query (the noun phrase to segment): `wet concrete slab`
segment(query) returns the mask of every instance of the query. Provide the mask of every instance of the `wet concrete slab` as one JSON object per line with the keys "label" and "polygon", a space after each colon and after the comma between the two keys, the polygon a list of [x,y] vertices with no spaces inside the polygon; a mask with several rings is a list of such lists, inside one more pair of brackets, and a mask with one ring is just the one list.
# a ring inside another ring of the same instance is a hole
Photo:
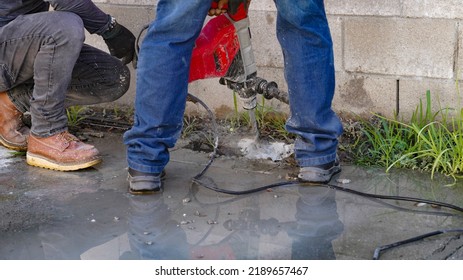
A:
{"label": "wet concrete slab", "polygon": [[[440,230],[463,229],[463,213],[457,209],[403,200],[371,198],[336,189],[334,186],[376,195],[410,197],[443,202],[463,208],[463,183],[449,187],[450,179],[444,177],[431,180],[429,174],[412,171],[394,170],[386,174],[382,168],[366,168],[344,164],[342,172],[331,182],[333,186],[308,186],[292,184],[243,195],[232,195],[219,192],[203,187],[210,186],[231,191],[243,191],[285,181],[287,174],[296,171],[294,167],[267,160],[251,160],[241,157],[217,157],[201,179],[202,186],[191,179],[202,171],[209,159],[209,154],[183,148],[181,143],[171,152],[171,161],[167,167],[164,194],[136,196],[127,193],[125,149],[119,133],[105,133],[103,138],[89,137],[89,142],[97,146],[104,158],[102,163],[94,168],[75,172],[58,172],[27,166],[24,156],[12,155],[7,149],[0,148],[0,259],[26,260],[35,259],[108,259],[228,259],[253,260],[278,259],[371,260],[377,247]],[[379,259],[463,259],[463,245],[461,230],[436,235],[382,252]]]}

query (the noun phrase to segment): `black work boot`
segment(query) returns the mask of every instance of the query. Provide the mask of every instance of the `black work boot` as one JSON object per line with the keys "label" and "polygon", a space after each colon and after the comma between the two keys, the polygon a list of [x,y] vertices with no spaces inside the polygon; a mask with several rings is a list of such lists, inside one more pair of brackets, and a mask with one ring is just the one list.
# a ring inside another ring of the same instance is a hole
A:
{"label": "black work boot", "polygon": [[151,194],[161,192],[163,191],[162,181],[165,177],[165,172],[157,173],[146,173],[142,172],[129,168],[128,174],[129,188],[129,192],[132,194]]}
{"label": "black work boot", "polygon": [[298,175],[299,181],[313,183],[328,183],[334,175],[340,172],[341,170],[339,159],[336,156],[336,159],[329,163],[317,166],[301,167]]}

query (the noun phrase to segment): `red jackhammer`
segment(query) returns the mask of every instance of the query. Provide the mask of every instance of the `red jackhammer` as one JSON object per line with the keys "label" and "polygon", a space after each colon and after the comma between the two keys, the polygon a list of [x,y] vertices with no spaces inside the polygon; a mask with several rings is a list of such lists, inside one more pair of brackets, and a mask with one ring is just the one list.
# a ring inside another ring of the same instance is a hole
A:
{"label": "red jackhammer", "polygon": [[[251,42],[250,24],[248,16],[248,8],[241,0],[238,7],[224,7],[229,8],[227,13],[221,15],[211,19],[203,28],[196,42],[191,62],[189,82],[201,79],[212,78],[220,78],[220,83],[238,93],[243,102],[243,107],[248,110],[254,109],[257,106],[256,95],[261,94],[267,99],[275,98],[285,103],[288,103],[288,94],[279,90],[276,82],[270,82],[257,76],[257,68]],[[217,1],[214,1],[211,8],[217,8]],[[231,1],[229,5],[233,5]]]}

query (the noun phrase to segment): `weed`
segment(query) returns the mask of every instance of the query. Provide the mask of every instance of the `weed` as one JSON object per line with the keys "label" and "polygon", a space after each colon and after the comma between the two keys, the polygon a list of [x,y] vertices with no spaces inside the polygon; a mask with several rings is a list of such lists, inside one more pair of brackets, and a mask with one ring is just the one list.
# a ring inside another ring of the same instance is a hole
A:
{"label": "weed", "polygon": [[13,157],[21,157],[26,156],[26,152],[24,151],[12,151],[8,153]]}
{"label": "weed", "polygon": [[430,90],[426,92],[426,104],[420,101],[409,122],[407,122],[378,115],[374,115],[374,122],[362,122],[362,141],[357,141],[357,145],[353,147],[356,155],[356,163],[363,165],[377,165],[386,167],[389,172],[393,167],[422,170],[430,172],[433,179],[436,171],[451,177],[455,180],[463,177],[463,109],[457,110],[439,107],[436,113],[432,111]]}
{"label": "weed", "polygon": [[193,133],[198,131],[200,128],[199,129],[200,123],[200,119],[199,121],[198,117],[190,115],[186,115],[183,119],[183,125],[181,137],[185,139],[192,135]]}
{"label": "weed", "polygon": [[117,105],[113,107],[113,111],[115,119],[116,118],[121,118],[121,108],[120,110],[119,105],[118,107]]}
{"label": "weed", "polygon": [[85,119],[86,117],[82,115],[82,114],[85,109],[85,107],[76,105],[77,106],[72,106],[66,109],[66,112],[68,120],[68,125],[72,127],[79,125],[81,121]]}

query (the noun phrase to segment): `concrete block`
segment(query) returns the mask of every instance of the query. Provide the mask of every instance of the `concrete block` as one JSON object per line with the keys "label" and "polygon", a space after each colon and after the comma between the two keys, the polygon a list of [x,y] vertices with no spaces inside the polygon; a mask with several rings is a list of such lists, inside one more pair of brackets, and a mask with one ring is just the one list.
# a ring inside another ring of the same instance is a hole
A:
{"label": "concrete block", "polygon": [[251,4],[250,5],[250,11],[276,11],[276,8],[273,0],[252,0]]}
{"label": "concrete block", "polygon": [[400,118],[408,122],[422,99],[423,105],[426,105],[426,91],[430,90],[432,97],[431,103],[433,112],[437,112],[444,108],[461,109],[463,104],[463,100],[456,83],[450,79],[438,79],[403,77],[399,79],[399,91],[397,100],[397,79],[390,76],[372,75],[359,75],[347,73],[337,73],[337,85],[335,97],[333,101],[333,107],[335,111],[350,114],[355,114],[361,116],[371,116],[372,113],[377,113],[389,117],[393,117],[398,112]]}
{"label": "concrete block", "polygon": [[378,113],[389,116],[394,114],[396,100],[395,96],[396,80],[390,77],[373,75],[360,75],[343,72],[336,72],[336,89],[335,96],[333,100],[333,109],[337,112],[344,113],[348,115],[371,116],[372,113]]}
{"label": "concrete block", "polygon": [[435,18],[458,19],[463,19],[463,6],[461,0],[419,0],[421,1],[413,0],[403,0],[403,16],[407,17],[424,18]]}
{"label": "concrete block", "polygon": [[134,6],[136,5],[126,6],[122,7],[118,5],[106,4],[100,4],[97,6],[106,13],[113,15],[119,22],[125,26],[135,34],[138,34],[142,26],[151,22],[154,17],[155,12],[154,7],[150,5],[146,6]]}
{"label": "concrete block", "polygon": [[283,59],[280,46],[276,36],[276,13],[269,11],[251,11],[249,15],[253,49],[257,66],[274,67],[283,67]]}
{"label": "concrete block", "polygon": [[390,0],[386,1],[382,0],[346,0],[342,1],[338,0],[325,0],[325,6],[327,14],[338,15],[357,15],[355,16],[364,15],[391,16],[399,16],[401,12],[401,4],[402,0]]}
{"label": "concrete block", "polygon": [[413,76],[439,78],[453,78],[454,57],[456,44],[456,22],[449,20],[427,19],[376,18],[369,17],[367,18],[344,18],[345,44],[344,55],[345,69],[350,72],[380,74],[399,76]]}
{"label": "concrete block", "polygon": [[463,21],[461,21],[457,23],[458,29],[458,50],[456,53],[457,57],[457,61],[455,77],[461,80],[463,80]]}
{"label": "concrete block", "polygon": [[231,108],[233,108],[233,100],[232,91],[225,86],[220,84],[218,78],[210,78],[212,79],[198,80],[189,84],[189,93],[197,97],[206,103],[213,111],[217,108],[224,106]]}
{"label": "concrete block", "polygon": [[[254,53],[257,65],[263,67],[277,67],[279,68],[284,67],[284,63],[280,45],[276,36],[276,12],[250,11],[250,25],[252,36],[252,41]],[[332,35],[335,58],[335,65],[337,70],[342,70],[343,61],[342,54],[342,17],[329,17],[328,19]]]}
{"label": "concrete block", "polygon": [[461,96],[461,90],[456,82],[451,79],[417,79],[411,78],[407,79],[405,78],[400,80],[400,116],[407,120],[409,120],[412,114],[416,109],[419,104],[421,99],[424,106],[426,103],[426,91],[430,89],[431,95],[431,100],[432,112],[435,113],[442,109],[452,109],[448,112],[454,113],[462,109],[463,103],[463,96]]}
{"label": "concrete block", "polygon": [[334,57],[335,67],[336,71],[342,71],[344,63],[343,58],[343,21],[342,17],[340,17],[328,16],[328,20],[330,28],[333,44]]}

